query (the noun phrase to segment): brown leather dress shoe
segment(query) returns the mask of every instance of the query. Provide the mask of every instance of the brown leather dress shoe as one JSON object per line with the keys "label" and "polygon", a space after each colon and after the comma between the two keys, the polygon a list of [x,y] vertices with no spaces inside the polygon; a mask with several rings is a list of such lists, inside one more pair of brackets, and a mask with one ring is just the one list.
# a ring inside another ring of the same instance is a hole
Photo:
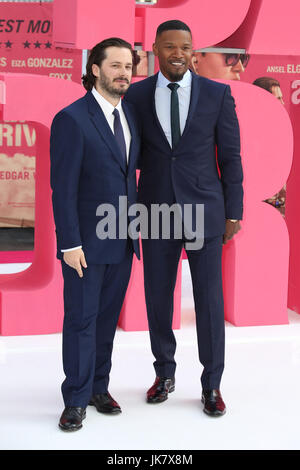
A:
{"label": "brown leather dress shoe", "polygon": [[147,395],[147,402],[150,403],[160,403],[168,399],[168,393],[174,392],[175,388],[175,378],[161,377],[156,377],[155,381],[152,387],[148,390]]}
{"label": "brown leather dress shoe", "polygon": [[226,411],[226,407],[221,395],[220,391],[215,389],[211,389],[213,390],[203,390],[202,392],[202,396],[201,400],[204,404],[204,408],[203,411],[210,416],[216,417],[224,415]]}
{"label": "brown leather dress shoe", "polygon": [[60,419],[59,424],[60,429],[64,431],[76,431],[82,428],[82,421],[86,416],[86,412],[85,408],[77,407],[66,407],[63,412]]}
{"label": "brown leather dress shoe", "polygon": [[121,413],[121,408],[118,403],[114,400],[108,392],[107,393],[97,394],[94,395],[90,400],[89,405],[95,406],[98,412],[109,414],[116,414]]}

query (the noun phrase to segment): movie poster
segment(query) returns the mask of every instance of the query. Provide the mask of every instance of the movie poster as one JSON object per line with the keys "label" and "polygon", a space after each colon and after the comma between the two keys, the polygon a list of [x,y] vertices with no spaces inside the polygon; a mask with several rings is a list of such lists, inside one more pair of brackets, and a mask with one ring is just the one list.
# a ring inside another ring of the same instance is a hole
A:
{"label": "movie poster", "polygon": [[[38,74],[65,80],[71,80],[81,84],[82,66],[82,50],[55,48],[52,41],[52,4],[8,3],[1,3],[0,24],[0,72]],[[34,227],[35,213],[35,131],[33,126],[23,122],[0,122],[0,227]]]}
{"label": "movie poster", "polygon": [[36,133],[34,127],[28,124],[25,122],[10,122],[0,123],[0,183],[1,187],[0,200],[0,227],[34,227],[35,185],[35,147]]}
{"label": "movie poster", "polygon": [[[300,80],[298,79],[300,72],[300,57],[293,56],[255,55],[233,53],[211,52],[196,52],[193,56],[191,66],[192,70],[196,73],[211,79],[236,80],[241,80],[258,86],[274,96],[286,109],[290,114],[292,106],[300,103]],[[285,217],[286,192],[286,184],[275,194],[271,194],[265,202],[271,204]]]}
{"label": "movie poster", "polygon": [[0,72],[24,73],[46,75],[66,80],[70,80],[81,83],[82,58],[82,50],[55,48],[52,41],[52,4],[6,3],[2,3],[0,17]]}

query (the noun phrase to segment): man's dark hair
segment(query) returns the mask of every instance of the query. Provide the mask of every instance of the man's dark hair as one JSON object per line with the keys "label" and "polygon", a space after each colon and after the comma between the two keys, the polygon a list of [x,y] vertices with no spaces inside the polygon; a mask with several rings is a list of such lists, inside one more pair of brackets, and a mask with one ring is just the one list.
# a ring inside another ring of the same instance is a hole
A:
{"label": "man's dark hair", "polygon": [[272,93],[272,88],[275,86],[281,87],[279,81],[271,77],[258,77],[253,83],[253,84],[262,88]]}
{"label": "man's dark hair", "polygon": [[112,37],[104,40],[94,46],[92,50],[90,51],[86,67],[86,74],[82,76],[82,83],[86,90],[92,90],[96,80],[96,78],[93,74],[92,69],[92,65],[95,64],[101,67],[102,61],[107,58],[106,49],[110,47],[128,48],[131,52],[133,56],[133,52],[131,44],[124,40],[116,37]]}
{"label": "man's dark hair", "polygon": [[156,37],[157,37],[165,31],[176,30],[180,30],[187,31],[192,35],[191,31],[188,25],[187,25],[183,22],[179,20],[169,20],[159,25],[156,32]]}

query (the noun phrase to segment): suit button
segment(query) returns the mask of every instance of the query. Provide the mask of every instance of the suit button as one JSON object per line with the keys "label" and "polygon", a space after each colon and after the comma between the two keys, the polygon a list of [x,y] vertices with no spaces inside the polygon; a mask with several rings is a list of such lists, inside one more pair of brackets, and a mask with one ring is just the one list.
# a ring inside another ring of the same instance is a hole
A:
{"label": "suit button", "polygon": [[172,161],[175,161],[176,159],[176,157],[172,157]]}

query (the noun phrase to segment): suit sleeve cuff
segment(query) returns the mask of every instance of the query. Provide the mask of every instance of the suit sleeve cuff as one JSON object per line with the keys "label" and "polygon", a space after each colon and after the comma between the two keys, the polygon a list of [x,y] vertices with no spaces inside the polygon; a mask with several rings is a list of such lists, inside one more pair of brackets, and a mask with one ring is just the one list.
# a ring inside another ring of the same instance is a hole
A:
{"label": "suit sleeve cuff", "polygon": [[72,251],[83,247],[81,246],[77,246],[69,249],[61,249],[61,252],[67,252]]}

